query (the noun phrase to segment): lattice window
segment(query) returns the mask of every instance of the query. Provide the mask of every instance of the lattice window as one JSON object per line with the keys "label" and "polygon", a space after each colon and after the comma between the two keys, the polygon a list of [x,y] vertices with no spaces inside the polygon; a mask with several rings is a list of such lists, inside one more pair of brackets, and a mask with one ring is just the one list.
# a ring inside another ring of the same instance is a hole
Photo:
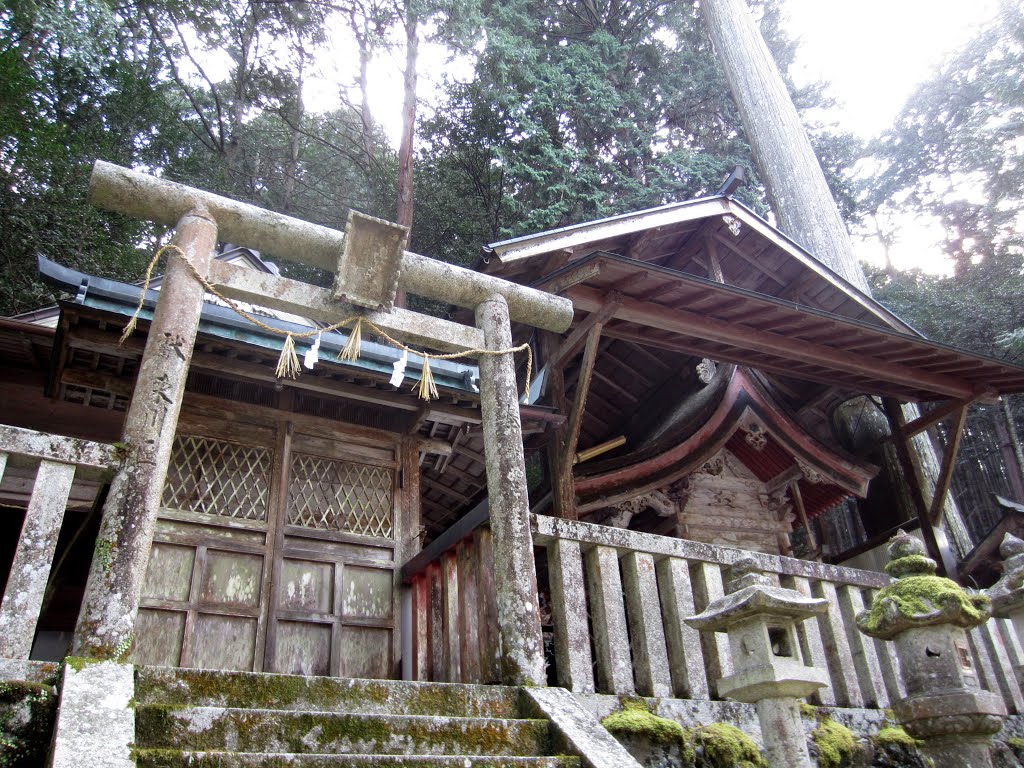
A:
{"label": "lattice window", "polygon": [[390,538],[393,534],[392,515],[393,472],[385,468],[295,453],[293,457],[289,493],[288,524],[317,529],[337,531]]}
{"label": "lattice window", "polygon": [[241,520],[266,521],[270,482],[271,452],[265,449],[192,436],[180,436],[175,439],[161,505],[166,507]]}

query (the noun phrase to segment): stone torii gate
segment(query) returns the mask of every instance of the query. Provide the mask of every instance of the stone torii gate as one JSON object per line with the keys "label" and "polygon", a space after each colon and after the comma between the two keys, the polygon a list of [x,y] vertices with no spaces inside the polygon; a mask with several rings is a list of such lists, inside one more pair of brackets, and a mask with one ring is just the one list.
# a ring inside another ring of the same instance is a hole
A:
{"label": "stone torii gate", "polygon": [[[109,492],[75,635],[74,654],[101,659],[121,659],[130,650],[142,587],[205,292],[192,269],[226,296],[332,323],[357,314],[398,338],[445,351],[506,350],[512,345],[510,319],[556,333],[566,331],[574,318],[571,301],[405,251],[406,228],[353,212],[344,233],[99,161],[91,177],[89,199],[98,207],[176,228],[173,241],[180,256],[170,258],[149,332],[123,434],[124,463]],[[544,685],[545,677],[517,388],[512,353],[480,356],[482,416],[504,683]],[[213,261],[212,257],[218,238],[337,273],[334,291]],[[476,328],[393,307],[397,289],[475,309]]]}

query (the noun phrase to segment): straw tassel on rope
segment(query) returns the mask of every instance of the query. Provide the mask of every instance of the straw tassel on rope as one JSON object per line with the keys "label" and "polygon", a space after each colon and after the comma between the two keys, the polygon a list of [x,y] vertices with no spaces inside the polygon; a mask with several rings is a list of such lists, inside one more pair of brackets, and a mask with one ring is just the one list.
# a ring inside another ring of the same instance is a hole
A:
{"label": "straw tassel on rope", "polygon": [[430,355],[423,354],[423,359],[421,375],[418,391],[419,398],[426,401],[437,399],[439,395],[430,367]]}
{"label": "straw tassel on rope", "polygon": [[362,317],[356,319],[355,325],[350,332],[347,342],[338,357],[338,361],[356,361],[359,357],[362,340]]}
{"label": "straw tassel on rope", "polygon": [[292,333],[286,333],[276,370],[276,376],[280,378],[288,377],[294,380],[300,372],[300,365],[296,350]]}

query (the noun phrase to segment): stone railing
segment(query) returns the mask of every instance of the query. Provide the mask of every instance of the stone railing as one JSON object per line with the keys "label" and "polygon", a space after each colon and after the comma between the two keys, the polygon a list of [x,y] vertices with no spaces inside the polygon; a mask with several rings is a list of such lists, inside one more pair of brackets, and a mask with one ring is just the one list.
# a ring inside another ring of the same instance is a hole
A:
{"label": "stone railing", "polygon": [[[731,673],[730,649],[724,634],[699,633],[682,622],[724,594],[724,573],[743,556],[753,554],[759,569],[777,579],[780,585],[829,602],[829,612],[801,623],[798,632],[803,658],[826,672],[829,685],[813,696],[818,704],[845,707],[885,708],[906,695],[893,647],[859,633],[853,617],[871,605],[878,591],[892,580],[883,574],[758,553],[549,517],[533,516],[534,544],[545,547],[555,636],[555,661],[558,683],[574,691],[701,699],[718,698],[714,681]],[[1024,701],[1014,671],[1021,661],[1019,639],[1008,620],[994,619],[969,633],[970,648],[984,688],[1002,695],[1010,712],[1024,712]]]}
{"label": "stone railing", "polygon": [[[578,693],[632,694],[702,700],[717,699],[716,681],[732,672],[729,644],[724,634],[701,633],[682,622],[723,595],[731,566],[745,555],[753,554],[759,568],[782,586],[829,602],[827,613],[799,624],[798,633],[803,659],[826,672],[829,685],[811,697],[813,702],[827,706],[885,708],[906,695],[893,646],[860,633],[853,618],[872,604],[878,591],[892,580],[883,574],[543,516],[533,515],[532,528],[537,557],[542,609],[548,601],[553,632],[552,677],[559,685]],[[468,516],[403,568],[406,582],[412,586],[412,669],[406,675],[421,680],[489,682],[497,680],[496,613],[491,588],[486,510]],[[1024,662],[1020,640],[1008,619],[993,619],[968,634],[970,648],[983,688],[1002,695],[1010,712],[1024,713],[1024,702],[1015,672]]]}
{"label": "stone railing", "polygon": [[36,467],[23,524],[0,607],[0,659],[24,660],[29,658],[63,519],[76,477],[103,475],[112,471],[118,463],[114,446],[0,425],[0,482],[8,468]]}

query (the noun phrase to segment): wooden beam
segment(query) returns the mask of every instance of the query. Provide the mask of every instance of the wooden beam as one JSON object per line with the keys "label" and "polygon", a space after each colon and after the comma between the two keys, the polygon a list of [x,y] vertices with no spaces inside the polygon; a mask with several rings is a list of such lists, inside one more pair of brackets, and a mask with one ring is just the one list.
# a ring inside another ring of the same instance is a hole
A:
{"label": "wooden beam", "polygon": [[950,433],[950,442],[946,445],[929,512],[929,519],[933,525],[938,525],[949,489],[962,437],[964,425],[969,405],[964,404],[957,415]]}
{"label": "wooden beam", "polygon": [[[700,315],[683,309],[663,307],[623,297],[614,318],[650,327],[732,345],[741,349],[765,353],[790,360],[821,366],[918,389],[925,388],[935,392],[961,398],[975,396],[974,388],[969,384],[953,378],[910,368],[878,359],[853,354],[821,344],[810,343],[750,327],[734,325],[726,321]],[[577,308],[587,311],[596,311],[603,306],[603,295],[599,290],[578,285],[569,292]]]}
{"label": "wooden beam", "polygon": [[[754,258],[743,251],[743,249],[729,239],[723,236],[719,232],[712,233],[713,240],[724,246],[732,253],[741,259],[758,272],[774,282],[781,287],[787,287],[785,281],[780,278],[773,272],[762,265]],[[768,248],[767,247],[760,249],[759,254]]]}
{"label": "wooden beam", "polygon": [[901,473],[910,498],[915,510],[929,555],[936,562],[938,575],[945,576],[946,571],[943,557],[936,538],[921,484],[911,457],[911,445],[904,431],[905,421],[900,403],[891,398],[885,398],[883,404],[894,438],[894,443],[901,469]]}
{"label": "wooden beam", "polygon": [[804,502],[799,486],[799,478],[792,478],[789,483],[790,493],[793,503],[796,508],[798,515],[800,521],[805,530],[808,542],[815,559],[820,559],[820,551],[812,528],[808,519]]}
{"label": "wooden beam", "polygon": [[552,353],[550,358],[544,361],[544,367],[564,367],[565,363],[584,345],[588,339],[592,328],[596,325],[605,323],[617,310],[621,303],[617,296],[609,296],[605,304],[598,310],[590,313]]}
{"label": "wooden beam", "polygon": [[[950,401],[939,407],[918,417],[905,425],[903,430],[905,435],[912,437],[942,421],[956,414],[976,401],[978,398],[971,397]],[[894,435],[890,434],[882,439],[882,444],[894,440]]]}
{"label": "wooden beam", "polygon": [[562,460],[567,469],[567,473],[571,473],[572,459],[575,454],[582,424],[582,418],[584,413],[597,354],[603,323],[597,322],[589,331],[577,381],[574,401],[569,417],[566,440]]}

